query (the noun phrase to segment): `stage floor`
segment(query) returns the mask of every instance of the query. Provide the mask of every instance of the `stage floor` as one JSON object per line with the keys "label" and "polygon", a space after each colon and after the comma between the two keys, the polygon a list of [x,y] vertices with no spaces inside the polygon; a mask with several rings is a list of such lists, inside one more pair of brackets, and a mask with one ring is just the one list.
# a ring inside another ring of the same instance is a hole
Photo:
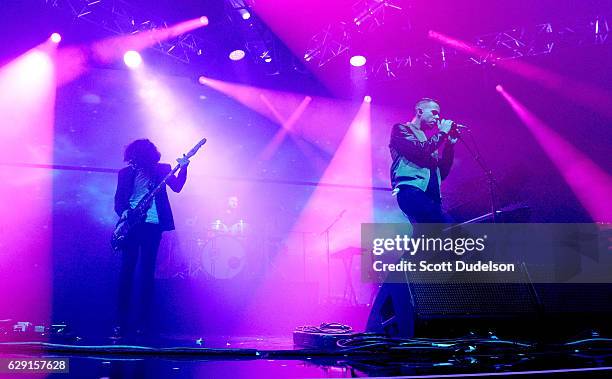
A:
{"label": "stage floor", "polygon": [[[598,341],[570,349],[549,346],[524,350],[515,347],[501,348],[475,344],[466,344],[454,350],[421,349],[400,351],[381,347],[365,349],[305,349],[294,346],[291,336],[175,336],[162,336],[151,342],[136,339],[121,341],[106,339],[90,340],[84,339],[72,344],[47,343],[22,341],[0,343],[0,355],[4,366],[11,360],[19,361],[65,359],[69,361],[69,373],[55,373],[48,376],[62,378],[317,378],[360,377],[496,377],[502,375],[507,377],[594,378],[609,378],[612,374],[612,352],[607,341]],[[2,375],[8,373],[5,367]]]}

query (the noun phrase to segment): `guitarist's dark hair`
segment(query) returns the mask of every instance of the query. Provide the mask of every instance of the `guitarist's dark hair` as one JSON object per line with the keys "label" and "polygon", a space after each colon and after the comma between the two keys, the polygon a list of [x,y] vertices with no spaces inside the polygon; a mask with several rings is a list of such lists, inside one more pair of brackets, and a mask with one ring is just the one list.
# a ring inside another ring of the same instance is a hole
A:
{"label": "guitarist's dark hair", "polygon": [[160,161],[161,155],[156,146],[148,139],[138,139],[129,144],[125,149],[124,156],[124,161],[129,163],[131,165],[138,167],[148,167],[157,163]]}

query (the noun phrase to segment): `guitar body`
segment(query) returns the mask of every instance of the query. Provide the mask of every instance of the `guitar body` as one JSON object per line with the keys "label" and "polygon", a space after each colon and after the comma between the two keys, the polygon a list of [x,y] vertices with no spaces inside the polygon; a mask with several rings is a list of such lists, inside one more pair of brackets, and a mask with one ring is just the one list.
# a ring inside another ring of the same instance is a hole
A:
{"label": "guitar body", "polygon": [[136,225],[141,223],[145,221],[146,215],[146,211],[144,214],[136,209],[135,209],[128,212],[126,216],[120,218],[115,227],[111,240],[111,246],[113,250],[117,252],[122,250],[124,248],[126,240],[130,231]]}
{"label": "guitar body", "polygon": [[[147,211],[154,200],[155,195],[161,190],[171,176],[180,169],[180,165],[176,165],[156,187],[150,190],[139,202],[134,209],[130,210],[120,218],[116,225],[111,238],[111,246],[113,250],[117,252],[123,249],[130,230],[136,225],[145,221]],[[184,154],[183,158],[188,159],[195,155],[200,148],[206,143],[206,139],[204,138],[195,145],[188,153]]]}

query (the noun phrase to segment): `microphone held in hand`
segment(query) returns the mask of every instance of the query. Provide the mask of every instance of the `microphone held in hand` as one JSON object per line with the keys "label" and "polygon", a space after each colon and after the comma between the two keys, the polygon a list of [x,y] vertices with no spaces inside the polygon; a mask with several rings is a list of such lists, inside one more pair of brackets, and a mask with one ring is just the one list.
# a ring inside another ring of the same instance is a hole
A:
{"label": "microphone held in hand", "polygon": [[451,129],[464,130],[468,130],[470,129],[467,125],[459,124],[453,121],[451,127],[453,128]]}
{"label": "microphone held in hand", "polygon": [[460,137],[462,133],[471,131],[469,127],[465,125],[459,124],[453,121],[452,121],[450,130],[448,134],[450,138],[456,139]]}

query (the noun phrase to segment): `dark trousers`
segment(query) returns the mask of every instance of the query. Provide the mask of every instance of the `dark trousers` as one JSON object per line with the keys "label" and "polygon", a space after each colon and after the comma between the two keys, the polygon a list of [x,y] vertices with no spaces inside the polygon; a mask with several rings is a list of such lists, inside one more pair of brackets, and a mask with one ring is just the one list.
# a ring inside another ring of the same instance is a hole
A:
{"label": "dark trousers", "polygon": [[397,197],[398,204],[400,208],[413,224],[434,223],[452,223],[453,221],[451,217],[442,210],[441,203],[433,199],[420,189],[412,186],[402,185],[398,194]]}
{"label": "dark trousers", "polygon": [[[130,230],[122,256],[122,260],[119,283],[118,310],[119,325],[124,333],[130,330],[130,305],[135,304],[134,313],[138,315],[137,324],[138,329],[150,331],[154,289],[154,278],[157,255],[161,239],[161,230],[158,224],[143,223],[135,226]],[[134,277],[139,256],[140,256],[140,273],[137,287],[140,291],[137,296],[137,301],[132,302],[132,295],[136,281]]]}

